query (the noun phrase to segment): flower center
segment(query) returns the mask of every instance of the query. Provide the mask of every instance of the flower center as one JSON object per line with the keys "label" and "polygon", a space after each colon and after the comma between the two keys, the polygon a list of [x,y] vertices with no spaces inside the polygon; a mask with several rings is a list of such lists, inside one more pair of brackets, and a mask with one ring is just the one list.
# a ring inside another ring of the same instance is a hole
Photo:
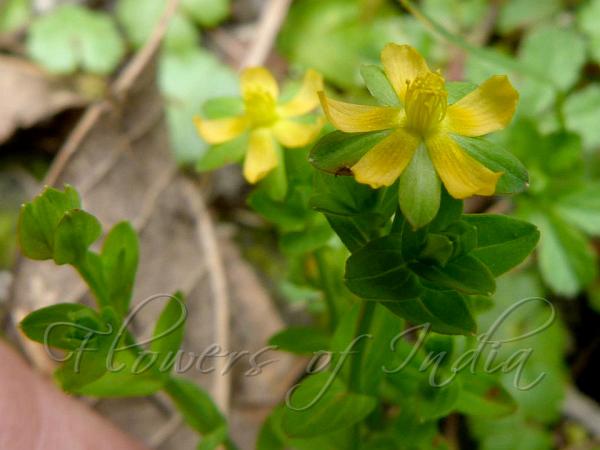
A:
{"label": "flower center", "polygon": [[447,92],[444,85],[445,83],[442,76],[433,72],[429,72],[419,76],[408,85],[405,100],[406,120],[407,126],[419,134],[425,136],[435,129],[445,116],[447,108]]}
{"label": "flower center", "polygon": [[271,94],[263,90],[259,90],[257,89],[247,93],[244,97],[244,102],[246,114],[253,127],[263,127],[271,125],[279,118],[276,111],[276,100]]}

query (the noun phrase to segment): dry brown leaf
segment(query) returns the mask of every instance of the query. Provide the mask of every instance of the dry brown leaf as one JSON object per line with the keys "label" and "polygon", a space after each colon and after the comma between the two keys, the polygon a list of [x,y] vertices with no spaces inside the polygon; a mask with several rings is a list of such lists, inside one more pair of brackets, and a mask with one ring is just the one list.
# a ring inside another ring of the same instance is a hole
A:
{"label": "dry brown leaf", "polygon": [[57,81],[48,76],[45,72],[33,64],[19,58],[0,55],[0,144],[10,138],[14,132],[20,128],[27,128],[66,109],[84,105],[86,103],[81,96],[62,85]]}

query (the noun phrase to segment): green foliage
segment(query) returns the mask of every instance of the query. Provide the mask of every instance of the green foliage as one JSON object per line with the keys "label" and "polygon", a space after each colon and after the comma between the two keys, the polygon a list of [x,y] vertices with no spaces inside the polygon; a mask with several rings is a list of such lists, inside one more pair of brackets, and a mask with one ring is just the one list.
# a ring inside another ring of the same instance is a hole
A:
{"label": "green foliage", "polygon": [[214,27],[229,16],[230,0],[182,0],[182,10],[201,26],[206,27]]}
{"label": "green foliage", "polygon": [[71,303],[57,304],[33,311],[22,320],[19,327],[27,337],[46,346],[67,351],[54,376],[64,390],[73,394],[100,397],[126,397],[151,395],[164,388],[192,428],[205,436],[198,448],[213,449],[223,444],[229,449],[234,447],[229,438],[226,422],[207,394],[191,382],[172,377],[170,373],[183,340],[187,313],[181,292],[169,297],[156,323],[148,351],[144,350],[127,328],[130,320],[127,316],[132,295],[139,258],[138,236],[129,223],[117,223],[106,236],[100,254],[89,249],[102,233],[101,225],[95,217],[80,209],[79,194],[67,185],[63,191],[48,187],[36,198],[22,207],[19,223],[19,240],[24,256],[39,260],[54,259],[56,264],[70,264],[78,271],[96,298],[98,307],[94,309],[84,305]]}
{"label": "green foliage", "polygon": [[25,25],[29,18],[31,13],[31,9],[30,0],[6,0],[0,7],[0,33],[9,32],[15,30],[24,25]]}
{"label": "green foliage", "polygon": [[139,259],[139,244],[136,232],[128,222],[121,222],[114,226],[105,238],[101,253],[105,278],[112,280],[108,292],[109,302],[120,316],[126,316],[132,295]]}
{"label": "green foliage", "polygon": [[179,292],[172,297],[168,299],[166,304],[157,321],[152,335],[152,339],[150,347],[150,352],[154,352],[159,356],[156,363],[159,368],[167,367],[171,367],[175,361],[176,356],[183,341],[185,332],[185,322],[187,318],[187,310],[183,302],[183,294]]}
{"label": "green foliage", "polygon": [[[140,2],[133,0],[118,0],[116,7],[116,16],[124,30],[129,41],[135,48],[139,48],[145,43],[164,12],[167,4],[165,0],[147,0]],[[170,22],[165,41],[166,48],[175,49],[183,47],[195,46],[199,38],[199,34],[187,16],[178,11]]]}
{"label": "green foliage", "polygon": [[600,100],[600,86],[593,84],[573,94],[565,101],[564,110],[566,124],[568,129],[580,134],[587,149],[591,150],[597,148],[600,144],[600,131],[596,125],[600,119],[600,114],[595,106]]}
{"label": "green foliage", "polygon": [[47,15],[40,17],[33,22],[29,31],[27,46],[30,56],[50,71],[59,74],[69,74],[80,70],[101,75],[108,75],[113,72],[120,62],[124,54],[124,47],[123,42],[111,17],[104,13],[91,11],[81,6],[73,5],[66,5],[58,8]]}
{"label": "green foliage", "polygon": [[400,106],[400,101],[396,93],[392,87],[383,70],[383,69],[375,65],[363,65],[361,68],[361,75],[370,94],[382,105],[395,107]]}
{"label": "green foliage", "polygon": [[560,11],[561,4],[560,0],[548,0],[541,2],[534,0],[508,0],[500,10],[500,15],[498,19],[498,28],[503,33],[509,33],[514,31],[519,28],[524,28],[535,24],[551,17]]}
{"label": "green foliage", "polygon": [[282,416],[282,428],[289,437],[300,437],[304,438],[318,436],[350,427],[363,419],[375,408],[376,402],[375,398],[349,392],[339,378],[333,378],[331,373],[325,372],[305,378],[294,391]]}
{"label": "green foliage", "polygon": [[63,193],[53,188],[47,188],[42,195],[22,207],[19,223],[19,244],[24,255],[29,258],[39,260],[51,259],[54,255],[55,244],[54,240],[57,227],[66,212],[80,207],[80,200],[76,191],[71,186],[66,186]]}
{"label": "green foliage", "polygon": [[421,145],[400,178],[399,187],[399,203],[402,213],[414,228],[419,228],[431,222],[439,210],[441,194],[441,182],[429,157],[425,148]]}
{"label": "green foliage", "polygon": [[318,328],[309,326],[303,327],[298,326],[287,328],[272,336],[269,340],[269,344],[288,352],[300,354],[311,354],[327,348],[329,344],[329,339],[328,335]]}
{"label": "green foliage", "polygon": [[293,4],[283,29],[279,36],[279,47],[283,54],[299,65],[313,68],[321,73],[334,84],[346,88],[352,88],[360,83],[360,67],[362,63],[377,61],[381,48],[388,42],[415,39],[424,34],[415,29],[413,33],[406,29],[402,20],[383,8],[365,21],[366,15],[361,2],[357,0],[306,0]]}
{"label": "green foliage", "polygon": [[179,163],[189,163],[197,160],[206,151],[207,146],[198,136],[192,121],[193,117],[201,113],[204,101],[215,96],[227,96],[238,94],[238,82],[232,71],[221,63],[211,54],[205,50],[194,47],[187,47],[183,49],[165,53],[160,60],[159,81],[167,105],[166,110],[170,133],[171,146]]}
{"label": "green foliage", "polygon": [[565,91],[573,86],[579,77],[579,73],[585,61],[585,42],[574,30],[559,28],[552,26],[543,26],[535,29],[527,35],[520,48],[520,58],[534,70],[542,72],[549,78],[558,89]]}

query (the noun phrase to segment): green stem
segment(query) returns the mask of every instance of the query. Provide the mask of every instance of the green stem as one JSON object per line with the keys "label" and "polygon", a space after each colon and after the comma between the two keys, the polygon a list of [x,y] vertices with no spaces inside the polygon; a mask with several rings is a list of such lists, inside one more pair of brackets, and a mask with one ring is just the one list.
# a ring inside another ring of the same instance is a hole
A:
{"label": "green stem", "polygon": [[[163,390],[171,399],[190,427],[202,435],[207,435],[216,430],[225,423],[225,419],[209,397],[202,389],[191,381],[170,377],[163,386]],[[223,441],[223,446],[228,450],[239,450],[229,436]],[[185,388],[186,384],[193,389]]]}
{"label": "green stem", "polygon": [[319,273],[319,280],[327,306],[329,314],[329,327],[331,331],[334,331],[337,325],[338,319],[337,309],[335,303],[335,289],[333,286],[334,281],[332,280],[328,266],[327,258],[325,253],[326,249],[319,249],[314,253]]}
{"label": "green stem", "polygon": [[[362,389],[361,382],[361,368],[364,350],[366,343],[366,338],[360,338],[356,344],[354,353],[351,355],[350,364],[350,368],[349,387],[351,391],[360,393]],[[358,321],[356,326],[355,339],[368,333],[371,323],[376,305],[376,302],[367,301],[363,301],[359,315]]]}
{"label": "green stem", "polygon": [[[359,393],[362,391],[361,374],[361,369],[363,358],[364,349],[366,344],[366,338],[361,338],[356,344],[355,352],[351,355],[350,366],[349,387],[350,391]],[[368,333],[376,306],[376,302],[363,301],[356,326],[355,339]],[[360,446],[360,423],[354,426],[354,431],[353,448],[357,450]]]}

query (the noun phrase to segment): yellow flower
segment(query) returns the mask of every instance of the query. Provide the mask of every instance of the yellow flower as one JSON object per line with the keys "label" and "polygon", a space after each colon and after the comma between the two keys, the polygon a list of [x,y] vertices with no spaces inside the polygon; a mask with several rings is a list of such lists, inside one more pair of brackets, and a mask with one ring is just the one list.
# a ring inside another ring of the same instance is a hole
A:
{"label": "yellow flower", "polygon": [[323,117],[313,123],[304,123],[293,120],[315,109],[320,103],[316,92],[323,89],[322,75],[312,70],[308,70],[298,93],[288,103],[278,104],[279,90],[277,83],[272,75],[267,69],[260,67],[244,69],[241,75],[241,89],[245,112],[241,116],[212,120],[206,120],[199,117],[194,117],[194,122],[201,137],[209,144],[220,144],[231,140],[249,131],[249,142],[243,169],[244,176],[251,183],[257,183],[279,164],[278,143],[286,147],[294,148],[306,146],[316,138],[324,123]]}
{"label": "yellow flower", "polygon": [[495,173],[466,153],[453,138],[452,134],[474,137],[484,135],[504,128],[510,121],[516,109],[518,94],[506,76],[493,76],[476,89],[454,104],[448,105],[444,79],[439,73],[431,72],[422,56],[412,47],[405,45],[388,44],[382,51],[381,57],[385,73],[404,107],[363,106],[351,104],[330,99],[321,92],[319,94],[325,114],[334,126],[344,132],[364,132],[391,129],[392,133],[367,152],[351,169],[357,181],[376,188],[393,184],[408,165],[419,146],[424,144],[437,173],[448,191],[455,198],[462,199],[474,195],[493,195],[498,180],[502,173]]}

